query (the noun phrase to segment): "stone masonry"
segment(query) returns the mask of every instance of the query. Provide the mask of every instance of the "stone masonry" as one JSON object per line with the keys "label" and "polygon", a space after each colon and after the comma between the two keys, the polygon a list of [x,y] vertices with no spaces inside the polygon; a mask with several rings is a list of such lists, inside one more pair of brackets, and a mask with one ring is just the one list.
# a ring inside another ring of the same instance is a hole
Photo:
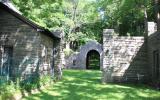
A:
{"label": "stone masonry", "polygon": [[97,51],[100,55],[100,65],[102,68],[103,64],[102,62],[103,60],[102,56],[103,57],[102,45],[95,41],[90,41],[85,44],[86,45],[81,46],[79,52],[76,53],[71,55],[70,57],[66,59],[66,66],[67,68],[80,69],[86,69],[86,63],[87,55],[89,51],[93,50]]}
{"label": "stone masonry", "polygon": [[[38,72],[39,75],[54,74],[50,72],[52,72],[58,70],[58,68],[60,61],[60,39],[53,37],[42,31],[41,31],[30,25],[30,22],[24,21],[28,19],[26,19],[20,15],[5,6],[6,5],[1,4],[0,7],[0,13],[1,11],[0,20],[0,59],[2,60],[3,56],[4,57],[3,53],[5,52],[4,48],[12,48],[12,54],[11,58],[12,62],[10,65],[9,70],[9,74],[10,78],[14,78],[14,79],[18,77],[21,79],[26,79],[31,76],[33,76]],[[0,61],[0,66],[2,73],[3,66],[4,64]],[[20,19],[24,18],[24,20]],[[54,73],[56,74],[58,74],[59,73]]]}
{"label": "stone masonry", "polygon": [[103,61],[103,72],[102,81],[105,82],[146,82],[148,78],[147,55],[147,50],[146,45],[144,41],[144,37],[137,37],[119,36],[115,36],[114,34],[114,30],[112,29],[105,29],[103,35],[103,50],[104,54]]}

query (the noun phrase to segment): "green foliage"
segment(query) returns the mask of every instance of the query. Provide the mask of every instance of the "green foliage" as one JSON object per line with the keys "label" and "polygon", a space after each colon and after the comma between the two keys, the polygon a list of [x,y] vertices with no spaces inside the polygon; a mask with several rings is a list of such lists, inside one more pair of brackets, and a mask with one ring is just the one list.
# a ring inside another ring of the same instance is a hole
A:
{"label": "green foliage", "polygon": [[32,92],[30,91],[41,87],[42,86],[50,85],[53,80],[49,75],[45,75],[40,77],[37,76],[33,76],[25,80],[19,82],[18,80],[17,83],[13,83],[12,81],[4,83],[0,85],[0,100],[14,100],[14,96],[17,92],[17,94],[21,92],[19,91],[24,91],[24,90],[28,92]]}
{"label": "green foliage", "polygon": [[102,33],[103,29],[108,28],[113,28],[117,31],[118,35],[142,36],[144,32],[144,12],[145,12],[144,8],[148,9],[147,10],[148,20],[151,21],[154,19],[153,12],[152,0],[13,0],[14,4],[18,7],[23,14],[23,15],[27,17],[38,24],[47,28],[51,30],[58,30],[56,29],[64,30],[65,34],[65,40],[66,42],[70,42],[75,40],[81,44],[81,43],[86,42],[91,39],[91,40],[95,40],[101,43],[102,41]]}
{"label": "green foliage", "polygon": [[13,83],[12,81],[4,83],[0,85],[0,100],[12,100],[14,95],[17,93],[21,92],[19,91],[23,91],[32,92],[30,91],[41,87],[42,86],[50,85],[53,80],[49,75],[46,75],[41,77],[40,78],[36,76],[31,77],[25,80],[19,82],[19,81],[18,79],[17,83]]}
{"label": "green foliage", "polygon": [[[73,40],[77,40],[77,37],[79,42],[83,41],[87,39],[90,39],[99,41],[100,39],[100,35],[98,35],[102,33],[102,31],[94,29],[99,32],[97,32],[91,31],[92,28],[85,30],[86,32],[83,31],[84,28],[86,24],[91,23],[95,23],[95,25],[98,19],[99,21],[99,15],[96,7],[96,3],[92,1],[88,0],[44,0],[13,0],[14,3],[19,9],[23,14],[23,15],[27,17],[38,24],[51,30],[62,29],[64,30],[65,34],[65,40],[69,42]],[[75,30],[78,28],[79,28],[79,30]],[[80,33],[82,33],[82,34],[78,34]],[[82,38],[86,37],[85,38],[85,39]]]}
{"label": "green foliage", "polygon": [[64,53],[66,57],[67,57],[74,53],[75,52],[71,49],[64,49]]}
{"label": "green foliage", "polygon": [[[140,35],[138,36],[143,35],[144,31],[144,16],[145,8],[146,8],[148,12],[147,14],[150,21],[151,19],[152,21],[153,17],[152,0],[100,0],[99,3],[99,7],[105,11],[105,22],[107,26],[108,27],[117,29],[118,32],[119,30],[119,35],[133,35],[131,36]],[[128,33],[130,34],[127,34]]]}
{"label": "green foliage", "polygon": [[51,83],[51,81],[55,80],[50,78],[52,77],[48,75],[46,75],[40,78],[40,86],[44,86]]}
{"label": "green foliage", "polygon": [[20,82],[20,86],[22,90],[26,90],[27,92],[31,92],[31,90],[39,88],[42,86],[44,86],[48,84],[48,86],[51,82],[52,81],[54,80],[50,78],[52,77],[48,75],[43,76],[39,77],[41,76],[35,76],[37,75],[33,76],[32,76]]}
{"label": "green foliage", "polygon": [[38,24],[42,26],[50,29],[61,26],[61,22],[64,16],[63,12],[62,14],[62,10],[61,5],[60,7],[62,1],[60,0],[53,0],[55,1],[51,0],[13,0],[13,1],[17,6],[19,9],[23,14],[23,15],[27,17]]}
{"label": "green foliage", "polygon": [[40,87],[39,78],[37,77],[33,77],[28,79],[27,79],[21,82],[20,83],[20,88],[21,86],[22,90],[26,90],[27,92],[31,92],[31,90],[35,89]]}
{"label": "green foliage", "polygon": [[[9,100],[11,99],[13,95],[13,93],[16,93],[18,89],[17,87],[16,89],[16,85],[12,82],[8,82],[10,83],[4,83],[0,85],[0,96],[2,100]],[[10,99],[9,99],[9,98],[10,98]]]}

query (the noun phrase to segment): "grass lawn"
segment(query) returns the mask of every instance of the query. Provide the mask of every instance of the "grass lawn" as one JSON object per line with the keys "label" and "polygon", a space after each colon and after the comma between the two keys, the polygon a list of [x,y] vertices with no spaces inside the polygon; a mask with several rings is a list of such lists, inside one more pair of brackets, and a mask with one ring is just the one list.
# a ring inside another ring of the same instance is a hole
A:
{"label": "grass lawn", "polygon": [[23,98],[23,100],[160,100],[160,91],[157,91],[147,87],[138,85],[136,86],[132,85],[116,84],[101,84],[101,80],[100,82],[101,76],[101,72],[99,71],[94,71],[76,70],[65,70],[63,74],[63,80],[55,83],[55,84],[47,89],[42,91],[39,93]]}

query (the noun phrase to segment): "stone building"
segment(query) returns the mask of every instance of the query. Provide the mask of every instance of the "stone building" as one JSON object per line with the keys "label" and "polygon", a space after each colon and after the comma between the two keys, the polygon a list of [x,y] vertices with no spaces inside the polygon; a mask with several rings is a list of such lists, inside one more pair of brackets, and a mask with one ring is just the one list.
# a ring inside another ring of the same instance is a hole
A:
{"label": "stone building", "polygon": [[152,34],[148,37],[148,47],[147,45],[148,49],[147,47],[148,53],[147,52],[148,56],[148,61],[147,61],[148,63],[148,67],[149,65],[148,69],[149,71],[148,75],[149,74],[153,82],[157,82],[159,81],[160,83],[160,32],[158,31]]}
{"label": "stone building", "polygon": [[26,79],[32,76],[39,75],[45,75],[47,74],[56,75],[60,73],[56,73],[58,69],[58,65],[60,64],[60,34],[56,34],[34,23],[23,16],[20,13],[9,1],[10,0],[2,0],[0,3],[0,77],[4,79],[16,79],[14,78]]}

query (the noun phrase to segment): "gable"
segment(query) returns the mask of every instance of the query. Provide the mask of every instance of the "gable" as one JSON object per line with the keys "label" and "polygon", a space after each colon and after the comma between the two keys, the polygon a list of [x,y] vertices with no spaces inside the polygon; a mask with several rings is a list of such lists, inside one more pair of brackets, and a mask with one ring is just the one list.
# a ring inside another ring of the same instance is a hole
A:
{"label": "gable", "polygon": [[[0,7],[1,11],[4,11],[8,13],[6,14],[9,14],[20,21],[26,24],[37,31],[38,32],[42,33],[51,37],[54,38],[60,39],[60,37],[58,37],[51,32],[47,29],[45,29],[45,28],[38,25],[29,20],[25,17],[22,15],[21,15],[8,7],[9,6],[4,5],[1,1],[0,3]],[[8,21],[10,24],[14,24],[12,23]],[[8,19],[6,18],[6,20],[10,20]]]}

